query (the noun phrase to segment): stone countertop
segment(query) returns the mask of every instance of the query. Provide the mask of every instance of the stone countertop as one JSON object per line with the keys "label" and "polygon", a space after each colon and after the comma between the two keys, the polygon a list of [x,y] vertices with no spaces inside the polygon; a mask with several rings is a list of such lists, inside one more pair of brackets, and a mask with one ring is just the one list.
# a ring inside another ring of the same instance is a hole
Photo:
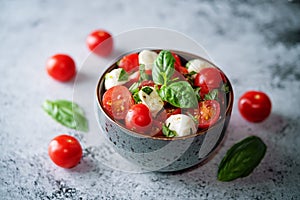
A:
{"label": "stone countertop", "polygon": [[[65,1],[31,0],[33,1],[0,1],[0,76],[1,80],[0,95],[0,199],[222,199],[300,199],[300,124],[299,100],[300,96],[300,3],[293,1],[247,1],[243,4],[238,1],[175,1],[171,0],[163,1],[156,0],[150,1]],[[79,67],[89,53],[85,45],[85,37],[94,29],[103,28],[116,35],[125,31],[142,27],[160,27],[172,29],[185,34],[204,46],[217,64],[222,68],[232,81],[235,94],[235,102],[230,125],[227,131],[227,136],[217,154],[204,165],[190,170],[178,173],[128,173],[112,169],[99,162],[97,156],[101,150],[99,146],[85,144],[85,134],[77,133],[54,122],[41,109],[42,102],[46,99],[72,99],[73,83],[59,83],[48,77],[45,71],[45,62],[48,57],[59,52],[66,53],[72,56]],[[263,160],[250,176],[230,182],[219,182],[216,178],[218,165],[228,149],[235,143],[249,135],[256,135],[262,138],[269,148]],[[81,140],[84,150],[84,155],[80,164],[75,168],[67,170],[55,166],[48,158],[47,147],[50,140],[61,133],[70,133]],[[273,107],[271,116],[264,122],[257,124],[249,123],[242,119],[237,109],[237,101],[240,95],[251,88],[265,91],[272,99]]]}

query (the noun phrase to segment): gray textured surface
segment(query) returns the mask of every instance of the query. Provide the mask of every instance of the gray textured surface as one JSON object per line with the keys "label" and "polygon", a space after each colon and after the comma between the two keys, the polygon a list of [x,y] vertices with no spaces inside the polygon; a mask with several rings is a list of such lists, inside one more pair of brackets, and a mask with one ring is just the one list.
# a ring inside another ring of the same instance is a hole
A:
{"label": "gray textured surface", "polygon": [[[284,1],[269,1],[264,3],[251,1],[242,4],[237,1],[125,1],[41,1],[0,1],[0,77],[1,82],[0,93],[0,199],[299,199],[300,177],[300,127],[299,123],[300,115],[299,109],[300,89],[300,4]],[[90,31],[99,27],[109,30],[114,34],[143,26],[154,26],[170,28],[181,32],[201,43],[232,80],[236,98],[232,119],[224,142],[218,153],[205,165],[186,172],[167,174],[152,173],[134,174],[110,169],[98,161],[97,157],[102,148],[85,144],[85,135],[73,132],[57,124],[42,112],[41,103],[46,99],[72,99],[73,83],[62,84],[50,79],[45,72],[45,61],[50,55],[60,52],[71,54],[79,66],[89,53],[85,45],[85,37]],[[218,182],[216,178],[217,166],[226,151],[232,144],[245,137],[252,134],[260,136],[268,146],[267,154],[262,162],[249,177],[226,183]],[[84,149],[84,157],[78,166],[70,170],[61,169],[52,164],[47,155],[47,145],[54,136],[66,132],[76,135],[82,142]],[[273,103],[272,115],[264,122],[259,124],[250,124],[240,117],[236,105],[238,97],[248,89],[261,89],[269,94]]]}

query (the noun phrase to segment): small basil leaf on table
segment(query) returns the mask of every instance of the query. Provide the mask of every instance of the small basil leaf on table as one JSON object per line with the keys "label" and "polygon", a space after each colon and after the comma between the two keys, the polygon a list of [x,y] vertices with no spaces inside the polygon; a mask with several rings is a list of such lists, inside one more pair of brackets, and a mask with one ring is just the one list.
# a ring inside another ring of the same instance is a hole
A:
{"label": "small basil leaf on table", "polygon": [[164,101],[166,101],[172,105],[176,107],[185,108],[190,108],[197,107],[198,105],[198,101],[196,96],[194,90],[188,82],[184,81],[179,81],[171,84],[167,86],[162,86],[160,90],[159,89],[159,94]]}
{"label": "small basil leaf on table", "polygon": [[263,141],[259,137],[255,136],[250,136],[232,146],[227,152],[225,156],[222,160],[219,166],[218,173],[218,180],[223,181],[231,181],[238,178],[246,177],[256,168],[263,158],[265,154],[267,148]]}
{"label": "small basil leaf on table", "polygon": [[84,115],[84,111],[76,104],[72,102],[65,100],[59,100],[53,101],[47,100],[43,103],[42,107],[44,111],[48,114],[55,120],[61,124],[67,127],[77,130],[87,132],[88,130],[88,124],[87,120]]}
{"label": "small basil leaf on table", "polygon": [[170,51],[166,50],[162,50],[159,54],[154,63],[154,65],[152,71],[152,75],[154,83],[160,85],[167,85],[168,81],[170,81],[172,76],[173,76],[175,69],[174,67],[175,59]]}

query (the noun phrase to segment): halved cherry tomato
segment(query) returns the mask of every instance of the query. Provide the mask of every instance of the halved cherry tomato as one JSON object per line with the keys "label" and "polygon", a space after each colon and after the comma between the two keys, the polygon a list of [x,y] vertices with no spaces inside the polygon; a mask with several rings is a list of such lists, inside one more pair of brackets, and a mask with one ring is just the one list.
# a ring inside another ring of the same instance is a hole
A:
{"label": "halved cherry tomato", "polygon": [[94,53],[100,56],[107,56],[111,54],[113,47],[113,40],[111,34],[104,30],[95,30],[95,31],[89,34],[86,40],[86,43],[89,49]]}
{"label": "halved cherry tomato", "polygon": [[241,96],[238,104],[239,110],[242,116],[247,120],[251,122],[260,122],[264,120],[270,115],[271,111],[271,107],[272,107],[270,98],[263,92],[257,91],[248,91]]}
{"label": "halved cherry tomato", "polygon": [[77,165],[79,162],[82,156],[82,148],[80,144],[77,139],[71,136],[67,135],[60,135],[51,140],[48,147],[48,153],[52,161],[57,165],[64,168],[71,168]]}
{"label": "halved cherry tomato", "polygon": [[128,111],[134,103],[133,97],[132,96],[129,90],[124,86],[119,85],[121,86],[115,86],[106,91],[103,96],[102,99],[103,106],[106,112],[114,119],[124,119]]}
{"label": "halved cherry tomato", "polygon": [[198,116],[195,117],[198,118],[199,123],[198,126],[200,128],[207,128],[213,125],[218,121],[220,114],[220,105],[218,101],[214,100],[207,100],[199,103],[199,111]]}
{"label": "halved cherry tomato", "polygon": [[131,72],[135,70],[138,71],[139,68],[138,53],[132,53],[134,54],[130,54],[125,56],[118,62],[118,66],[121,68],[122,68],[127,72],[129,72],[127,73]]}
{"label": "halved cherry tomato", "polygon": [[146,105],[142,104],[135,104],[129,109],[125,118],[125,122],[126,128],[131,129],[129,130],[135,131],[140,133],[149,134],[151,133],[152,117],[151,113],[149,109]]}
{"label": "halved cherry tomato", "polygon": [[46,64],[46,68],[49,75],[55,79],[59,81],[65,82],[68,81],[74,77],[76,73],[76,68],[74,60],[69,56],[65,54],[56,54],[49,58]]}
{"label": "halved cherry tomato", "polygon": [[204,95],[211,91],[213,89],[219,88],[221,83],[223,82],[223,78],[224,76],[222,72],[216,68],[210,67],[209,68],[205,68],[200,71],[196,76],[194,80],[194,86],[200,87],[201,89],[201,94]]}

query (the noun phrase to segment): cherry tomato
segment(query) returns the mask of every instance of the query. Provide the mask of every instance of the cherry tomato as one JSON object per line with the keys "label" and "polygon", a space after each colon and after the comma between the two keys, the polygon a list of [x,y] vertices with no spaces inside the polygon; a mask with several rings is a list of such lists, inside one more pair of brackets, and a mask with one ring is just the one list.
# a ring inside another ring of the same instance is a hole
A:
{"label": "cherry tomato", "polygon": [[128,129],[132,130],[137,132],[146,134],[151,132],[152,118],[152,116],[149,109],[146,105],[142,104],[134,104],[129,110],[125,118],[125,124]]}
{"label": "cherry tomato", "polygon": [[241,114],[245,119],[251,122],[260,122],[264,120],[270,115],[271,111],[271,107],[272,107],[270,98],[264,93],[259,91],[248,91],[241,96],[238,103],[238,107]]}
{"label": "cherry tomato", "polygon": [[76,68],[74,60],[69,56],[65,54],[57,54],[55,55],[54,55],[47,60],[46,67],[48,74],[55,79],[59,81],[65,82],[68,81],[74,77],[76,73]]}
{"label": "cherry tomato", "polygon": [[198,127],[201,128],[207,128],[211,126],[217,122],[219,118],[220,114],[220,105],[218,101],[214,100],[207,100],[199,103],[199,112],[197,116],[196,114],[196,119],[197,117],[199,122]]}
{"label": "cherry tomato", "polygon": [[186,68],[181,65],[181,61],[179,56],[176,54],[172,52],[172,54],[175,59],[174,66],[175,70],[181,73],[182,74],[188,74],[188,72],[187,68]]}
{"label": "cherry tomato", "polygon": [[106,112],[114,119],[124,119],[128,111],[134,103],[133,97],[132,96],[129,90],[124,86],[119,85],[121,86],[115,86],[106,91],[103,96],[102,99],[103,106]]}
{"label": "cherry tomato", "polygon": [[118,62],[118,66],[121,68],[123,68],[126,72],[130,72],[136,70],[138,70],[139,65],[138,54],[139,53],[132,53],[134,54],[130,54],[125,56]]}
{"label": "cherry tomato", "polygon": [[95,30],[95,31],[89,34],[86,40],[86,43],[89,49],[94,53],[100,56],[104,56],[102,57],[108,56],[111,54],[113,47],[113,40],[111,34],[104,30]]}
{"label": "cherry tomato", "polygon": [[223,78],[224,76],[222,72],[216,68],[211,67],[209,68],[205,68],[200,71],[196,76],[194,80],[194,86],[201,87],[201,92],[202,94],[206,94],[213,89],[218,88],[223,81]]}
{"label": "cherry tomato", "polygon": [[82,148],[80,144],[77,139],[71,136],[67,135],[60,135],[51,140],[48,147],[48,153],[52,161],[57,165],[64,168],[71,168],[76,166],[79,162],[82,156]]}

